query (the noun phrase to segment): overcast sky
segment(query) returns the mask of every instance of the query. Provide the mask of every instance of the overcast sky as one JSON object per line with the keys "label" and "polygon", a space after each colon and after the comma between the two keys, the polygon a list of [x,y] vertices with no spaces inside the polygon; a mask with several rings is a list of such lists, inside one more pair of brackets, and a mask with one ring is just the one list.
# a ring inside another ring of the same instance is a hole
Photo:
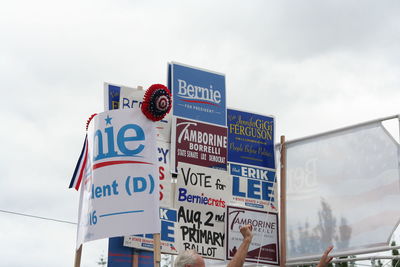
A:
{"label": "overcast sky", "polygon": [[[400,113],[400,1],[345,0],[309,1],[218,1],[204,0],[200,1],[68,0],[4,1],[0,2],[0,62],[1,102],[0,209],[77,222],[78,193],[67,188],[83,142],[85,122],[89,115],[103,110],[103,81],[132,86],[142,85],[146,88],[154,83],[166,83],[167,62],[176,61],[226,74],[228,107],[275,116],[277,142],[282,134],[289,140],[357,123]],[[73,266],[76,229],[74,225],[19,216],[0,212],[1,266]],[[82,266],[95,266],[101,254],[107,255],[106,240],[88,243],[84,248]]]}

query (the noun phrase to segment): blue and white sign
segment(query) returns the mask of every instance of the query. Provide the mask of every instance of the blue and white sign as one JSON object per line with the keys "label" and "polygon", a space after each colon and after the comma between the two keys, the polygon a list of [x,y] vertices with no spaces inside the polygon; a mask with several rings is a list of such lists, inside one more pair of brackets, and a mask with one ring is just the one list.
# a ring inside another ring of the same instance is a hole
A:
{"label": "blue and white sign", "polygon": [[231,203],[252,208],[277,212],[277,201],[276,194],[277,187],[276,174],[275,170],[268,169],[245,165],[231,163],[229,169],[232,181],[232,198]]}
{"label": "blue and white sign", "polygon": [[228,161],[233,162],[259,166],[261,167],[275,169],[274,131],[274,118],[272,117],[255,114],[236,110],[228,109]]}
{"label": "blue and white sign", "polygon": [[159,203],[159,189],[157,169],[155,131],[154,122],[150,121],[141,113],[127,109],[125,110],[114,110],[101,113],[94,117],[89,126],[88,135],[88,149],[86,175],[82,181],[79,214],[77,247],[84,242],[104,238],[135,234],[156,233],[160,232],[160,222],[158,213]]}
{"label": "blue and white sign", "polygon": [[173,98],[173,115],[199,121],[211,123],[219,125],[226,126],[226,102],[225,75],[192,67],[176,63],[171,63],[168,68],[169,72],[168,79],[169,79],[168,84],[172,86]]}

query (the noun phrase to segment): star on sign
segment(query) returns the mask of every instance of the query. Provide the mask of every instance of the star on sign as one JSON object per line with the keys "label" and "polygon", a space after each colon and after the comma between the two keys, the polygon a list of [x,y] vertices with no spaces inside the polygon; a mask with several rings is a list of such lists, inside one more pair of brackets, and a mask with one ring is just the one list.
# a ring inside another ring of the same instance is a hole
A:
{"label": "star on sign", "polygon": [[108,114],[106,118],[105,117],[106,125],[110,124],[111,126],[111,122],[112,118],[111,117],[110,118]]}

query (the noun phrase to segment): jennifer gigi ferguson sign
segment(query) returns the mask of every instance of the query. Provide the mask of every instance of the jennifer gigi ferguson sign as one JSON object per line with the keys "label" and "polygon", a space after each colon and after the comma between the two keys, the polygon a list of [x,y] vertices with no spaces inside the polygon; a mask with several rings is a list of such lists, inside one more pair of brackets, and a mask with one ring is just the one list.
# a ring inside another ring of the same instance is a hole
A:
{"label": "jennifer gigi ferguson sign", "polygon": [[175,142],[174,150],[175,160],[175,167],[178,162],[182,162],[207,167],[226,169],[227,143],[227,129],[223,127],[180,118],[176,118],[176,123],[173,127],[174,131],[172,134]]}
{"label": "jennifer gigi ferguson sign", "polygon": [[236,110],[228,109],[227,113],[228,113],[227,121],[228,125],[228,161],[258,166],[268,168],[275,169],[274,138],[274,118],[272,117],[265,116]]}
{"label": "jennifer gigi ferguson sign", "polygon": [[227,185],[226,171],[186,164],[187,163],[179,163],[178,168],[178,174],[175,198],[175,206],[178,211],[178,215],[177,240],[180,240],[177,245],[179,251],[190,249],[194,250],[204,257],[215,259],[225,259],[225,234],[224,227],[226,207],[230,189],[229,183]]}
{"label": "jennifer gigi ferguson sign", "polygon": [[190,119],[217,124],[222,126],[226,126],[226,104],[225,81],[225,76],[222,74],[172,62],[168,67],[168,86],[172,88],[173,100],[173,115]]}
{"label": "jennifer gigi ferguson sign", "polygon": [[160,233],[160,222],[158,213],[159,199],[159,190],[156,160],[156,140],[154,123],[147,119],[143,114],[126,110],[116,110],[100,113],[91,121],[88,133],[88,150],[86,174],[82,182],[79,212],[78,232],[77,245],[87,241],[111,237],[135,234]]}
{"label": "jennifer gigi ferguson sign", "polygon": [[228,245],[226,249],[226,255],[228,260],[232,259],[240,245],[243,239],[243,238],[240,232],[240,227],[249,224],[251,224],[253,228],[253,238],[246,257],[246,262],[255,262],[263,264],[268,264],[279,265],[278,217],[278,214],[269,212],[253,210],[239,207],[227,206],[227,241]]}

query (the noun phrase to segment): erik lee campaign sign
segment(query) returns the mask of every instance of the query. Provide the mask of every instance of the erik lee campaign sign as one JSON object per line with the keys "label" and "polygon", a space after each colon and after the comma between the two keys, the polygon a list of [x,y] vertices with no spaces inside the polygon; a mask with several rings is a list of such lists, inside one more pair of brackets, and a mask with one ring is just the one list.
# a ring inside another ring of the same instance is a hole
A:
{"label": "erik lee campaign sign", "polygon": [[114,110],[101,113],[94,117],[89,126],[88,133],[88,149],[86,173],[82,181],[79,215],[77,246],[84,242],[98,239],[125,235],[149,233],[160,233],[158,177],[156,165],[156,142],[154,122],[150,121],[141,113],[127,109],[125,110]]}
{"label": "erik lee campaign sign", "polygon": [[199,121],[211,123],[223,126],[226,126],[226,102],[225,79],[225,75],[192,67],[177,63],[170,63],[168,70],[168,87],[172,88],[173,98],[173,115]]}

